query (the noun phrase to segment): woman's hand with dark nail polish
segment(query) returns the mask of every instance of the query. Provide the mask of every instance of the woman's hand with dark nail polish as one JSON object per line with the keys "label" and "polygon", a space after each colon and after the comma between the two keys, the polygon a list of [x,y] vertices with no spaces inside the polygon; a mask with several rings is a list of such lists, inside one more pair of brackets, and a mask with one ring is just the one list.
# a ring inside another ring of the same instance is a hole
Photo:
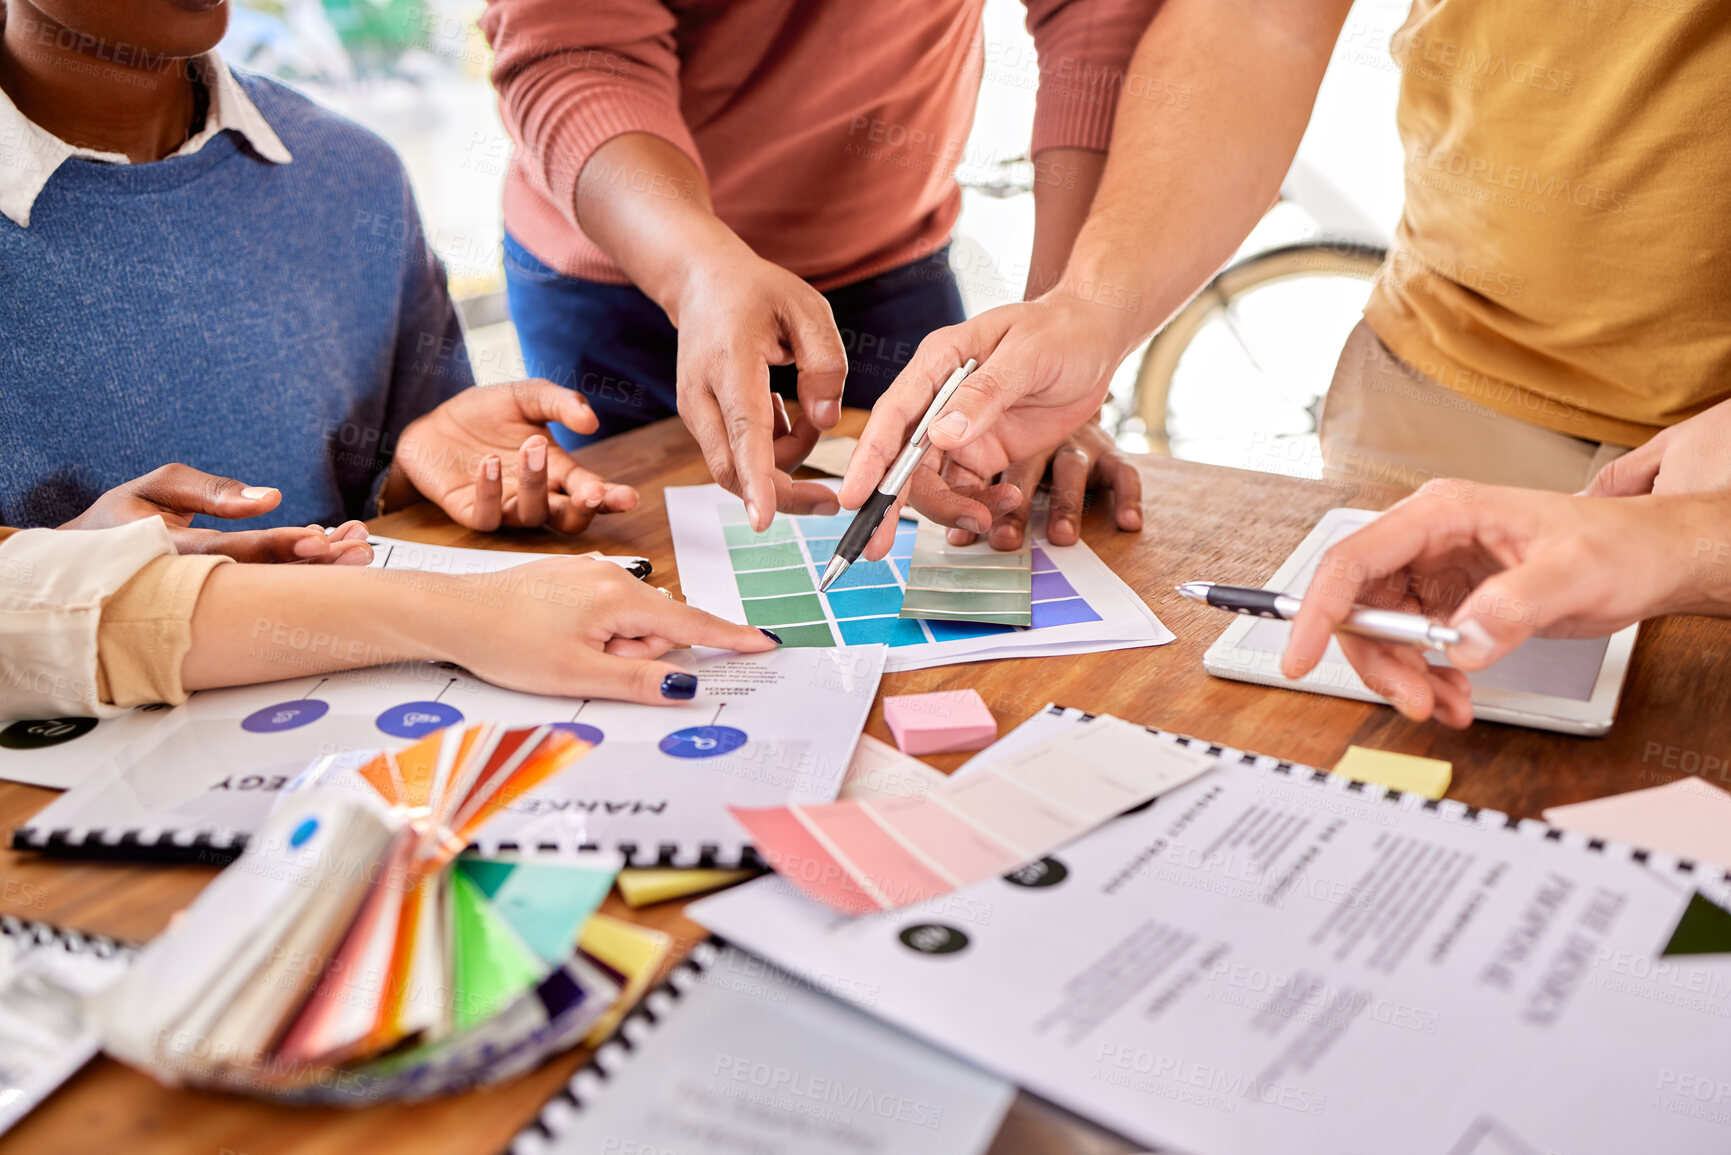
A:
{"label": "woman's hand with dark nail polish", "polygon": [[661,683],[661,696],[673,700],[689,700],[695,697],[698,684],[697,676],[684,672],[666,674]]}

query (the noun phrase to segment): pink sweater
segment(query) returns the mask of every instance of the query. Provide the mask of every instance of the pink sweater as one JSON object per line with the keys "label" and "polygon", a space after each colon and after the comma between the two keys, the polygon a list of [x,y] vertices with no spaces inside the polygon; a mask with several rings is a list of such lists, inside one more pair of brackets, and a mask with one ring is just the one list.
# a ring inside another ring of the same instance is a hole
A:
{"label": "pink sweater", "polygon": [[[982,43],[979,0],[490,0],[481,24],[495,51],[494,77],[504,120],[516,143],[504,197],[506,226],[536,257],[570,276],[626,284],[624,273],[577,227],[576,178],[599,146],[623,132],[651,132],[686,152],[705,174],[716,213],[760,255],[827,290],[927,256],[945,242],[961,205],[953,171],[964,161],[975,167],[1004,158],[964,155],[984,64],[995,84],[1039,86],[1031,151],[1059,146],[1106,150],[1125,67],[1160,0],[1024,0],[1039,64],[1014,47]],[[642,174],[619,172],[616,179],[643,184]],[[691,190],[644,189],[677,197]]]}

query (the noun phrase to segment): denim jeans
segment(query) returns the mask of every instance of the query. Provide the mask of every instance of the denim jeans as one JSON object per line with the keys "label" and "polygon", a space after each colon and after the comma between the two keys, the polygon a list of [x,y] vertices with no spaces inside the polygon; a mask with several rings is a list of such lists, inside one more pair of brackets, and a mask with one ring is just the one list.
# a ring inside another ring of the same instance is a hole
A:
{"label": "denim jeans", "polygon": [[[597,434],[580,435],[556,425],[553,432],[560,444],[570,449],[676,414],[677,332],[660,307],[634,286],[604,284],[568,277],[546,266],[507,233],[504,248],[509,307],[530,376],[541,377],[581,391],[600,419]],[[963,320],[965,316],[946,247],[926,258],[826,293],[849,359],[843,404],[867,409],[886,390],[928,332]],[[793,398],[797,370],[792,365],[771,367],[771,389]]]}

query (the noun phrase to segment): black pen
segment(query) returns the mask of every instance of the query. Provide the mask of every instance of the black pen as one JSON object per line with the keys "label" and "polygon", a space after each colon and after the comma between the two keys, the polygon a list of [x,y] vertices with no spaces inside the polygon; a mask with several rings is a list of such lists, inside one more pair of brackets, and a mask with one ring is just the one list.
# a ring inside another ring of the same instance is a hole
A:
{"label": "black pen", "polygon": [[[1436,650],[1459,644],[1461,637],[1458,630],[1431,621],[1423,616],[1355,604],[1338,630],[1380,640],[1413,645]],[[1295,619],[1301,606],[1300,599],[1271,590],[1230,586],[1192,580],[1176,587],[1182,596],[1230,612],[1286,620]]]}
{"label": "black pen", "polygon": [[860,509],[841,539],[820,580],[819,591],[823,592],[857,560],[908,482],[929,448],[929,427],[964,379],[976,366],[975,360],[969,359],[964,365],[954,371],[939,390],[909,441],[876,489]]}

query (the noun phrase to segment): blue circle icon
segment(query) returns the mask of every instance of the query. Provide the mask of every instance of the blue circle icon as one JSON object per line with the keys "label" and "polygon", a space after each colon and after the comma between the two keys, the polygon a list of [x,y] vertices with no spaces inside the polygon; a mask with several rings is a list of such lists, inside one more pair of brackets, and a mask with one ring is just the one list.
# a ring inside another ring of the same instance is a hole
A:
{"label": "blue circle icon", "polygon": [[242,729],[254,733],[274,733],[294,729],[311,723],[323,717],[329,710],[329,703],[318,699],[304,698],[285,702],[260,709],[247,716],[241,723]]}
{"label": "blue circle icon", "polygon": [[462,721],[463,714],[453,706],[433,701],[418,701],[391,707],[379,715],[375,721],[376,727],[388,735],[404,738],[420,738],[434,731]]}
{"label": "blue circle icon", "polygon": [[570,734],[575,738],[588,743],[593,746],[598,746],[604,741],[604,733],[600,729],[587,724],[575,722],[562,722],[552,724],[552,729]]}
{"label": "blue circle icon", "polygon": [[725,755],[743,746],[749,739],[744,731],[729,726],[708,725],[685,728],[668,734],[659,742],[659,749],[670,756],[689,759],[698,759]]}
{"label": "blue circle icon", "polygon": [[291,848],[297,849],[304,845],[314,834],[320,825],[315,817],[308,817],[298,824],[291,834],[289,844]]}

